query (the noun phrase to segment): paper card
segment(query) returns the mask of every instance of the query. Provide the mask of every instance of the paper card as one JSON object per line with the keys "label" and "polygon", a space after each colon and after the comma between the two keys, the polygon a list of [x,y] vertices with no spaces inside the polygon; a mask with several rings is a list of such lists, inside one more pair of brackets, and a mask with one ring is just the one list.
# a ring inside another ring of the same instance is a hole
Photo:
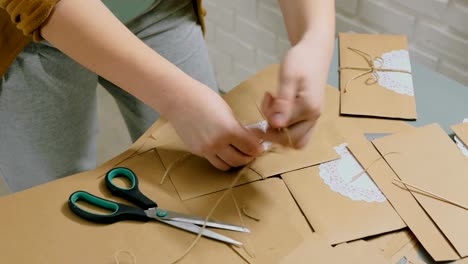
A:
{"label": "paper card", "polygon": [[342,114],[408,119],[413,120],[417,118],[416,107],[407,40],[406,36],[400,35],[377,35],[359,34],[339,33],[339,39],[341,110]]}
{"label": "paper card", "polygon": [[468,119],[465,119],[463,123],[461,124],[455,125],[451,127],[452,129],[455,133],[454,139],[458,147],[463,154],[467,157],[468,157]]}
{"label": "paper card", "polygon": [[312,167],[283,174],[282,177],[314,230],[330,244],[332,245],[404,228],[405,224],[387,201],[385,197],[367,174],[360,174],[364,170],[349,152],[344,143],[334,148],[342,158]]}
{"label": "paper card", "polygon": [[[249,215],[259,219],[259,221],[255,221],[242,213],[242,219],[246,227],[251,230],[251,234],[247,235],[238,233],[220,230],[219,232],[238,240],[244,243],[248,252],[256,257],[251,257],[241,248],[237,248],[238,253],[248,260],[254,263],[277,263],[280,258],[287,255],[302,242],[304,238],[312,234],[312,231],[309,226],[288,190],[283,181],[277,178],[272,178],[236,187],[232,190],[239,208],[243,209]],[[228,195],[221,201],[212,218],[219,221],[242,225],[242,222],[236,209],[232,196]],[[184,201],[190,210],[197,214],[206,215],[224,191]]]}
{"label": "paper card", "polygon": [[[421,128],[409,130],[379,139],[374,140],[373,143],[381,154],[385,153],[396,152],[395,154],[385,156],[385,159],[401,180],[462,205],[468,205],[468,193],[466,192],[468,167],[467,159],[460,152],[450,138],[439,125],[433,124]],[[465,209],[452,205],[416,191],[411,191],[413,195],[462,257],[468,255],[468,213]]]}
{"label": "paper card", "polygon": [[[411,193],[393,184],[393,180],[398,177],[389,165],[383,160],[378,152],[371,143],[364,136],[360,135],[351,140],[348,148],[364,168],[368,168],[367,172],[377,185],[397,212],[431,256],[437,261],[442,261],[455,260],[459,258],[458,254],[428,215]],[[387,154],[389,157],[398,155]],[[400,133],[412,130],[410,129]]]}
{"label": "paper card", "polygon": [[[171,263],[181,255],[194,239],[194,234],[166,225],[156,221],[150,222],[125,221],[108,225],[91,223],[76,216],[69,209],[67,203],[69,195],[79,189],[110,199],[114,200],[104,186],[103,179],[97,179],[98,175],[93,171],[90,171],[68,177],[24,191],[0,199],[0,206],[2,213],[0,223],[3,227],[0,232],[0,254],[2,263],[46,263],[51,264],[74,263],[78,264],[87,263],[115,263],[114,255],[120,251],[130,251],[136,258],[138,263],[152,263],[156,261],[162,263]],[[139,178],[141,190],[154,200],[163,208],[184,213],[190,213],[180,201],[172,197],[174,190],[168,181],[164,187],[158,184],[163,172],[162,164],[153,151],[143,155],[128,159],[120,164],[133,170]],[[203,238],[182,263],[198,263],[220,262],[238,263],[242,260],[227,245],[208,239]],[[121,254],[123,261],[126,254]]]}

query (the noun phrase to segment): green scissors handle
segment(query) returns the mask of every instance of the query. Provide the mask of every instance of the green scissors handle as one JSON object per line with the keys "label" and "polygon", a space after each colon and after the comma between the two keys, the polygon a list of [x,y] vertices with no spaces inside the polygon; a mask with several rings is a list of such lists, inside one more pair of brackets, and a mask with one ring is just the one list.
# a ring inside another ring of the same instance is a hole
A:
{"label": "green scissors handle", "polygon": [[[87,220],[98,223],[103,223],[108,224],[124,220],[149,221],[150,219],[142,209],[111,201],[95,196],[87,192],[83,191],[77,191],[70,195],[69,202],[69,206],[72,211],[79,216]],[[90,204],[100,208],[110,210],[111,212],[107,214],[103,214],[95,213],[89,211],[83,208],[76,203],[79,201],[83,201]]]}
{"label": "green scissors handle", "polygon": [[[123,167],[112,168],[106,175],[105,178],[105,183],[107,187],[113,195],[123,198],[129,201],[142,209],[156,208],[157,204],[142,193],[139,189],[139,184],[138,179],[133,171],[127,168]],[[129,180],[132,186],[128,188],[124,188],[117,186],[113,183],[113,179],[117,178],[119,177],[123,177]]]}

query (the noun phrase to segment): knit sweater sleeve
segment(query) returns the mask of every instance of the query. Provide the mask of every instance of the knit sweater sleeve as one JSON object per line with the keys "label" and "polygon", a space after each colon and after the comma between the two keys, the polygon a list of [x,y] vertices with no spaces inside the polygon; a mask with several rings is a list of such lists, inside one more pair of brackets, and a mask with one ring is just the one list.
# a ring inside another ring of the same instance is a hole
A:
{"label": "knit sweater sleeve", "polygon": [[0,8],[5,9],[9,16],[11,20],[20,31],[26,36],[32,36],[35,41],[39,41],[43,39],[40,35],[40,27],[47,19],[58,1],[59,0],[0,0]]}

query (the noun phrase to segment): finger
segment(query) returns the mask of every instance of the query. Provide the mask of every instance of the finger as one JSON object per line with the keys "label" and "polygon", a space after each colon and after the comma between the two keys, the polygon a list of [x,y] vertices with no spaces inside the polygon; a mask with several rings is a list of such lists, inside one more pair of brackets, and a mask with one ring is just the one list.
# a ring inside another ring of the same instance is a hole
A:
{"label": "finger", "polygon": [[315,122],[308,121],[304,121],[298,123],[291,126],[286,129],[270,129],[261,137],[265,140],[275,142],[287,147],[300,148],[304,147],[308,141],[307,138],[302,140],[310,131],[315,124]]}
{"label": "finger", "polygon": [[208,156],[206,157],[211,164],[215,167],[220,170],[225,171],[229,170],[232,167],[222,160],[222,159],[215,155],[211,155],[213,156]]}
{"label": "finger", "polygon": [[288,79],[281,82],[278,94],[278,96],[274,98],[273,102],[268,112],[269,115],[267,115],[268,120],[271,125],[276,128],[285,127],[287,126],[291,117],[295,103],[296,94],[297,90],[297,84],[295,80],[291,79]]}
{"label": "finger", "polygon": [[234,134],[234,136],[231,140],[231,145],[237,149],[241,153],[247,156],[255,157],[261,154],[263,150],[261,143],[262,140],[254,132],[248,129],[241,126]]}
{"label": "finger", "polygon": [[268,118],[265,116],[268,116],[274,99],[270,92],[265,92],[264,97],[262,101],[261,108],[262,116],[266,119]]}
{"label": "finger", "polygon": [[238,150],[234,147],[232,146],[228,146],[220,151],[217,155],[222,160],[231,167],[237,167],[245,165],[253,161],[254,157],[245,155]]}

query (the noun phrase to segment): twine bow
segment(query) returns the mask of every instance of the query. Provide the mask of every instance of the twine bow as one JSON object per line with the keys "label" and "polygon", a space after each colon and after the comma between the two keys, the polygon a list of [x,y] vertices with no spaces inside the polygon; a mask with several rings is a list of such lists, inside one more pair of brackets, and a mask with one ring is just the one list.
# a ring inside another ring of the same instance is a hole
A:
{"label": "twine bow", "polygon": [[[384,64],[384,60],[380,57],[373,57],[369,54],[363,51],[354,48],[348,47],[348,49],[354,52],[362,57],[367,63],[369,67],[340,67],[339,70],[343,70],[348,69],[362,71],[364,72],[353,77],[347,81],[343,89],[343,93],[347,93],[347,88],[350,82],[361,77],[366,75],[371,74],[371,77],[368,77],[364,83],[367,85],[371,85],[377,83],[379,79],[377,72],[396,72],[412,74],[410,71],[396,69],[382,68]],[[381,65],[375,65],[374,61],[379,61]]]}

